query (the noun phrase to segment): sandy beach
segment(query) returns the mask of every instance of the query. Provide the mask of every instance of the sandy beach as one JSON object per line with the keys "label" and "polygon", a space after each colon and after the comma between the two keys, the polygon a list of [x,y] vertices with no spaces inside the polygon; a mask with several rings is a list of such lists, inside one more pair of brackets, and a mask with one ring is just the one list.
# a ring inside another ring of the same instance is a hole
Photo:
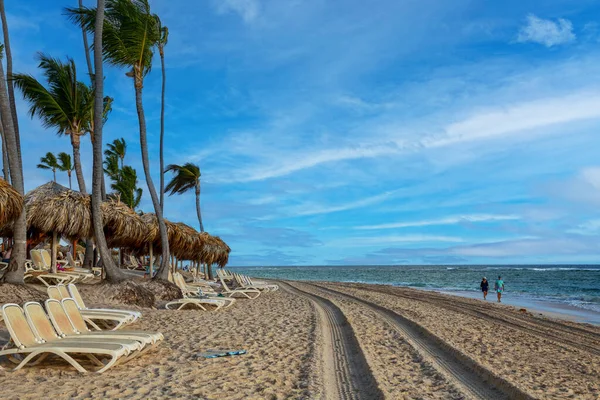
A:
{"label": "sandy beach", "polygon": [[[166,339],[156,350],[101,374],[81,375],[62,361],[51,359],[17,372],[8,372],[10,364],[3,358],[0,371],[1,399],[31,399],[43,397],[83,399],[87,398],[294,399],[501,399],[524,398],[547,399],[597,399],[600,394],[600,327],[547,318],[511,307],[436,293],[389,286],[316,282],[280,282],[280,291],[262,294],[256,300],[240,300],[233,307],[215,312],[142,309],[143,318],[131,329],[161,331]],[[198,354],[209,349],[244,349],[248,354],[214,359],[201,358]],[[108,304],[82,284],[85,301],[96,306],[126,308],[118,304]],[[0,336],[4,341],[9,335],[1,324]]]}

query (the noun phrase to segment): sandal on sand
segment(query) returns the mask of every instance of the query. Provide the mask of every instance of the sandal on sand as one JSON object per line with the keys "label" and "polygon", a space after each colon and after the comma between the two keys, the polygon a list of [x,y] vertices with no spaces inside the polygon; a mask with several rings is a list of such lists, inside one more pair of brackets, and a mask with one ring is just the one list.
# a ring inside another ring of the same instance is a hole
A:
{"label": "sandal on sand", "polygon": [[200,353],[197,354],[198,357],[210,358],[214,358],[228,356],[239,355],[246,354],[246,350],[208,350],[208,351]]}

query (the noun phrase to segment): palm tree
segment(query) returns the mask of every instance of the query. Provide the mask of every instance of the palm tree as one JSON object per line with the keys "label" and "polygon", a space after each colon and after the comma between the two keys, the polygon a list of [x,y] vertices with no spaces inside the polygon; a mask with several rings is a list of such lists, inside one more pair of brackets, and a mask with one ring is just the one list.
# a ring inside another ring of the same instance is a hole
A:
{"label": "palm tree", "polygon": [[[94,75],[91,60],[90,54],[87,34],[86,30],[82,28],[82,33],[86,62],[90,79],[93,83]],[[79,0],[79,8],[83,8],[82,0]]]}
{"label": "palm tree", "polygon": [[[166,227],[158,196],[152,179],[148,153],[146,120],[143,106],[142,93],[144,78],[150,70],[153,54],[153,48],[160,38],[160,33],[154,17],[150,12],[149,0],[107,0],[106,5],[106,10],[103,28],[103,44],[102,48],[105,59],[113,65],[128,69],[126,75],[133,79],[140,134],[140,144],[145,177],[153,204],[159,227],[162,251],[161,266],[155,278],[167,280],[169,268],[169,245]],[[99,10],[87,8],[68,8],[67,11],[75,22],[84,27],[90,32],[98,29],[93,23],[96,19],[96,14]]]}
{"label": "palm tree", "polygon": [[39,66],[43,71],[49,87],[45,87],[32,76],[24,74],[17,74],[13,77],[15,85],[21,90],[24,96],[30,103],[30,113],[32,117],[36,115],[41,119],[44,126],[56,129],[58,135],[69,135],[71,139],[74,165],[80,192],[87,193],[80,160],[80,137],[86,133],[91,124],[89,120],[94,103],[93,98],[93,89],[77,80],[76,69],[74,61],[68,57],[66,64],[41,53],[38,55],[40,62]]}
{"label": "palm tree", "polygon": [[124,164],[124,160],[126,153],[127,146],[123,137],[119,139],[115,139],[112,143],[107,144],[108,149],[103,153],[107,156],[113,155],[117,156],[121,164],[120,168],[123,168]]}
{"label": "palm tree", "polygon": [[120,177],[120,172],[118,156],[115,154],[110,154],[106,156],[104,163],[104,172],[108,175],[110,179],[114,181],[118,181]]}
{"label": "palm tree", "polygon": [[40,159],[40,164],[36,165],[38,169],[52,170],[53,174],[53,181],[56,182],[56,170],[60,168],[56,157],[53,153],[49,152],[46,155]]}
{"label": "palm tree", "polygon": [[141,201],[141,197],[143,193],[142,189],[137,187],[138,180],[137,177],[137,173],[135,169],[129,166],[125,166],[122,170],[119,171],[119,179],[112,184],[111,187],[119,196],[120,200],[131,208],[136,209],[139,205]]}
{"label": "palm tree", "polygon": [[[14,188],[22,195],[24,195],[24,185],[22,164],[20,156],[21,152],[11,110],[3,64],[0,61],[0,112],[10,168],[11,182]],[[14,244],[11,259],[7,270],[2,278],[5,283],[22,284],[25,270],[26,244],[26,212],[24,207],[19,217],[15,220],[13,228],[13,234]],[[0,0],[0,14],[4,17],[4,11],[3,2]]]}
{"label": "palm tree", "polygon": [[168,184],[165,190],[169,195],[178,194],[183,194],[195,188],[196,202],[196,210],[200,228],[200,232],[204,232],[204,228],[201,215],[200,202],[200,179],[201,175],[199,166],[192,163],[187,163],[181,166],[174,164],[169,164],[164,172],[173,172],[174,174],[172,179]]}
{"label": "palm tree", "polygon": [[59,163],[58,165],[58,169],[63,172],[67,172],[68,176],[69,184],[69,188],[72,189],[71,175],[73,168],[70,155],[64,152],[62,152],[58,154],[58,159]]}
{"label": "palm tree", "polygon": [[164,48],[168,41],[168,28],[162,25],[160,18],[156,15],[154,15],[160,33],[160,37],[157,44],[161,61],[162,80],[161,97],[161,110],[160,133],[159,155],[160,161],[160,205],[163,212],[164,212],[164,194],[165,190],[164,181],[164,176],[165,172],[164,167],[164,116],[165,94],[166,76],[164,54]]}
{"label": "palm tree", "polygon": [[108,247],[104,233],[101,205],[102,201],[102,183],[103,179],[102,150],[103,118],[104,114],[103,93],[103,59],[102,55],[104,16],[104,0],[97,0],[97,10],[94,21],[94,50],[95,88],[94,115],[93,166],[92,189],[92,216],[94,232],[96,240],[96,244],[103,262],[104,270],[106,274],[106,280],[112,283],[116,283],[128,279],[125,275],[115,264]]}
{"label": "palm tree", "polygon": [[[0,0],[0,17],[2,22],[4,42],[4,47],[6,54],[6,75],[9,80],[12,78],[13,73],[12,60],[12,55],[8,27],[4,5],[4,0]],[[14,128],[19,160],[21,160],[21,154],[20,137],[14,92],[14,87],[12,82],[9,82],[8,87],[8,98],[10,105],[12,119]]]}

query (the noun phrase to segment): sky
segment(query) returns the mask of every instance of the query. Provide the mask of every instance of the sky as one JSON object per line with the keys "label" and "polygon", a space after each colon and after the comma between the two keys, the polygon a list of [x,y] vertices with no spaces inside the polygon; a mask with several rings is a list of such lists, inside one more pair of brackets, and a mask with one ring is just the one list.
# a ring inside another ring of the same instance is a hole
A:
{"label": "sky", "polygon": [[[165,50],[166,80],[165,163],[198,162],[202,175],[202,211],[205,230],[221,237],[231,246],[230,266],[322,265],[598,263],[600,250],[600,3],[590,0],[451,1],[415,0],[332,1],[328,0],[151,0],[152,12],[158,14],[171,33]],[[77,5],[77,1],[6,1],[15,71],[40,76],[35,56],[40,51],[63,59],[68,55],[76,60],[81,81],[87,79],[81,32],[64,17],[63,7]],[[143,178],[133,84],[122,69],[105,66],[105,94],[116,98],[103,134],[107,143],[123,136],[129,145],[126,160]],[[28,116],[28,105],[18,94],[17,99],[27,191],[50,180],[52,174],[34,167],[46,152],[70,151],[70,142]],[[160,63],[157,54],[143,89],[154,185],[159,181]],[[198,227],[193,193],[166,198],[165,218]],[[91,144],[83,139],[82,158],[87,182],[91,182]],[[144,191],[141,209],[153,211],[145,180],[139,179]],[[66,186],[66,175],[58,178]]]}

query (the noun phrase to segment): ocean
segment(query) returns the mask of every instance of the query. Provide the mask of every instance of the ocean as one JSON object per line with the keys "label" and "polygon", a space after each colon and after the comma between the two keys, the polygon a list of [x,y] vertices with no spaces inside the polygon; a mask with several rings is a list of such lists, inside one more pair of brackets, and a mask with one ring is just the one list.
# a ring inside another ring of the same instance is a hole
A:
{"label": "ocean", "polygon": [[505,283],[505,298],[515,297],[525,300],[549,302],[594,312],[600,314],[600,265],[517,265],[503,266],[499,265],[477,266],[466,265],[446,266],[439,265],[417,266],[293,266],[257,267],[233,267],[233,271],[256,277],[279,279],[348,282],[394,285],[441,291],[450,293],[475,295],[480,291],[479,285],[483,276],[487,277],[491,290],[495,281],[500,274]]}

